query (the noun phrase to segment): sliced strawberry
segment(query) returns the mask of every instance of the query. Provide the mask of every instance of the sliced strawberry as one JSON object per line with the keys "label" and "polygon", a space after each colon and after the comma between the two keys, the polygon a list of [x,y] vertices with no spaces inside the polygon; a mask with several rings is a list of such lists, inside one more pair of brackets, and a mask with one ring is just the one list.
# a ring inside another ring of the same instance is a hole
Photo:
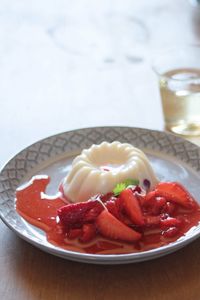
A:
{"label": "sliced strawberry", "polygon": [[94,238],[95,238],[96,234],[96,226],[93,224],[84,224],[82,230],[82,235],[79,240],[84,243],[89,242]]}
{"label": "sliced strawberry", "polygon": [[113,197],[105,203],[106,206],[109,212],[117,218],[120,219],[121,213],[121,211],[120,198],[117,198]]}
{"label": "sliced strawberry", "polygon": [[142,206],[146,212],[146,209],[148,212],[154,214],[152,215],[157,215],[161,213],[165,213],[170,214],[174,213],[176,209],[176,203],[174,202],[167,201],[166,197],[160,196],[156,196],[156,190],[148,192],[144,198],[146,199],[142,201]]}
{"label": "sliced strawberry", "polygon": [[127,214],[130,218],[133,223],[137,225],[144,225],[144,221],[141,208],[139,204],[139,202],[136,197],[131,190],[132,189],[126,189],[120,193],[120,198]]}
{"label": "sliced strawberry", "polygon": [[141,207],[145,206],[146,202],[146,196],[144,195],[139,194],[135,194],[135,195],[139,202],[140,207]]}
{"label": "sliced strawberry", "polygon": [[113,196],[115,195],[111,192],[110,192],[106,194],[103,194],[99,195],[99,199],[103,202],[107,202],[108,201],[112,199],[110,198],[115,198],[115,199],[117,198]]}
{"label": "sliced strawberry", "polygon": [[93,208],[86,212],[85,216],[84,217],[84,222],[91,222],[95,220],[96,218],[104,208],[100,202],[98,201],[94,207],[95,208]]}
{"label": "sliced strawberry", "polygon": [[163,213],[167,213],[167,214],[171,215],[175,212],[177,207],[176,208],[176,204],[171,202],[167,201],[162,210]]}
{"label": "sliced strawberry", "polygon": [[67,234],[67,237],[70,239],[75,239],[81,237],[82,233],[82,229],[76,228],[78,229],[70,229]]}
{"label": "sliced strawberry", "polygon": [[160,222],[161,229],[162,228],[177,227],[178,227],[182,224],[181,220],[180,220],[176,218],[169,217],[165,219],[161,219]]}
{"label": "sliced strawberry", "polygon": [[179,229],[176,227],[172,227],[168,228],[165,232],[164,230],[163,235],[165,238],[171,238],[175,236],[179,233]]}
{"label": "sliced strawberry", "polygon": [[169,201],[171,201],[181,205],[187,208],[191,208],[196,207],[196,204],[194,199],[190,193],[179,183],[175,182],[161,182],[156,185],[155,190],[156,196],[160,196],[164,197]]}
{"label": "sliced strawberry", "polygon": [[[163,209],[167,201],[165,197],[156,197],[155,192],[151,192],[146,195],[146,200],[144,204],[143,203],[143,207],[148,209],[148,211],[152,213],[154,215],[159,215]],[[150,193],[150,197],[149,195]]]}
{"label": "sliced strawberry", "polygon": [[105,203],[105,205],[109,212],[123,223],[127,225],[132,225],[132,222],[128,216],[124,211],[124,208],[121,202],[122,202],[120,198],[119,197],[115,199],[113,199],[113,198]]}
{"label": "sliced strawberry", "polygon": [[134,230],[130,228],[126,225],[124,224],[116,218],[109,212],[107,210],[103,210],[97,218],[96,221],[96,225],[98,230],[103,236],[116,240],[120,240],[128,242],[133,242],[138,240],[141,238],[141,234]]}
{"label": "sliced strawberry", "polygon": [[148,227],[157,227],[160,223],[160,216],[156,216],[148,215],[149,216],[145,216],[145,225]]}
{"label": "sliced strawberry", "polygon": [[154,200],[156,196],[156,192],[154,190],[149,192],[148,192],[145,197],[145,203],[144,204],[152,203],[150,202],[153,200]]}
{"label": "sliced strawberry", "polygon": [[[59,208],[57,212],[61,223],[66,229],[75,228],[79,228],[86,222],[94,220],[101,211],[102,211],[103,207],[99,201],[97,200],[90,200],[86,202],[77,203],[73,204],[69,204],[60,208]],[[95,210],[94,214],[94,211],[93,211],[90,216],[89,213],[93,210]]]}
{"label": "sliced strawberry", "polygon": [[160,214],[160,213],[163,209],[167,201],[166,200],[164,197],[156,197],[155,199],[154,206],[153,204],[152,210],[153,214],[157,215]]}

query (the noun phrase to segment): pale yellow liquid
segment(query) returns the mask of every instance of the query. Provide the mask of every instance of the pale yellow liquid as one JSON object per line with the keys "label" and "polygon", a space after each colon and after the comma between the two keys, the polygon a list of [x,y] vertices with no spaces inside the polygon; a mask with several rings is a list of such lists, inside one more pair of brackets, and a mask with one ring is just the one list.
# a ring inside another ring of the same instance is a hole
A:
{"label": "pale yellow liquid", "polygon": [[162,100],[164,117],[165,117],[166,128],[174,132],[174,133],[191,136],[192,135],[200,135],[200,70],[196,69],[177,69],[170,71],[163,74],[160,80],[160,91]]}

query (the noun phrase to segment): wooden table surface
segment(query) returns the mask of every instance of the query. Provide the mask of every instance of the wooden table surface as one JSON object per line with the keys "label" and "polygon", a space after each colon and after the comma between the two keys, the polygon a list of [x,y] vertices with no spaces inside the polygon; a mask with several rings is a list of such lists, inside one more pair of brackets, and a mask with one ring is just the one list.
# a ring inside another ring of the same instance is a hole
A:
{"label": "wooden table surface", "polygon": [[[156,77],[151,68],[150,60],[160,49],[184,43],[200,43],[200,8],[193,6],[190,1],[178,0],[170,1],[166,0],[116,1],[112,0],[84,1],[79,0],[37,1],[14,1],[8,2],[0,0],[0,109],[1,113],[0,122],[1,134],[0,167],[16,153],[33,142],[59,132],[86,127],[109,125],[131,126],[163,130],[163,119]],[[151,300],[166,299],[200,299],[200,243],[199,239],[178,252],[156,260],[135,264],[115,266],[103,266],[83,264],[69,261],[44,253],[19,238],[1,222],[0,227],[0,299],[10,300],[45,299],[88,299],[147,299]],[[200,137],[192,141],[200,145]]]}

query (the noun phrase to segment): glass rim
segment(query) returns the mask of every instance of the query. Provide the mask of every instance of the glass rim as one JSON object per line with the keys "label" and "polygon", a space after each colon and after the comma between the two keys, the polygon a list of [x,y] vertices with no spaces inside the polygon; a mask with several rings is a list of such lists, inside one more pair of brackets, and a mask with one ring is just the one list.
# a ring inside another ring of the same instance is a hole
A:
{"label": "glass rim", "polygon": [[[180,79],[178,78],[172,78],[169,74],[169,76],[166,75],[162,72],[158,70],[158,62],[162,60],[163,58],[171,53],[177,53],[182,51],[182,52],[186,53],[186,50],[192,49],[195,50],[199,50],[200,52],[200,43],[196,44],[186,44],[169,47],[165,50],[160,50],[157,55],[159,57],[152,59],[151,63],[152,69],[156,75],[163,78],[170,79],[170,78],[175,81],[180,82],[186,82],[190,80],[191,82],[191,79],[185,78]],[[199,76],[195,77],[194,80],[196,80],[200,79],[200,73]],[[197,67],[198,68],[193,68],[195,71],[195,69],[200,71],[200,66],[199,68]],[[171,69],[173,69],[172,67]]]}

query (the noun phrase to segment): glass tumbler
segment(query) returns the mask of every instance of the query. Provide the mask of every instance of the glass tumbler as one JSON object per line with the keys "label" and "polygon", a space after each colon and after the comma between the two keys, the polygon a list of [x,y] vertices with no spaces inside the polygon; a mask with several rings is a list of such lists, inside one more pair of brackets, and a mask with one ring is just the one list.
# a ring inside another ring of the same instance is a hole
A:
{"label": "glass tumbler", "polygon": [[195,136],[200,135],[200,46],[192,45],[190,46],[185,46],[177,48],[173,48],[165,51],[156,58],[153,63],[153,68],[158,77],[160,92],[165,123],[165,128],[177,134],[188,136]]}

